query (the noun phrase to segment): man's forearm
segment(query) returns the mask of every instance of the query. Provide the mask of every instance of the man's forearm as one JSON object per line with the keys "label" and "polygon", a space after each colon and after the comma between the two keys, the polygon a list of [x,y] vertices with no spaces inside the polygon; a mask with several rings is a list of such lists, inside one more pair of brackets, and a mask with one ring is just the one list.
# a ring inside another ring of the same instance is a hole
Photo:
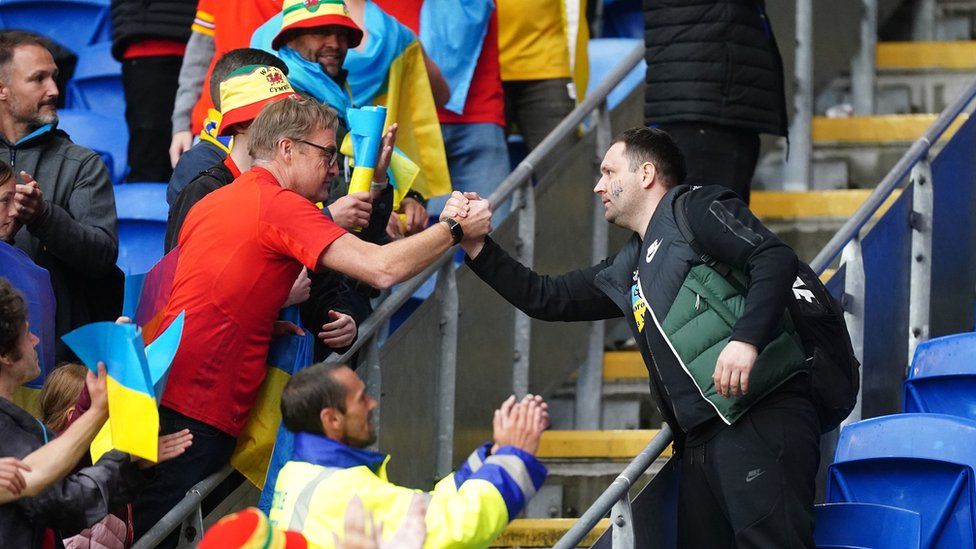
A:
{"label": "man's forearm", "polygon": [[383,255],[382,264],[387,266],[387,271],[391,274],[394,284],[409,279],[422,271],[436,260],[452,247],[453,243],[451,232],[446,224],[439,222],[415,236],[395,241],[381,247],[380,249]]}
{"label": "man's forearm", "polygon": [[22,461],[31,467],[31,471],[23,473],[27,483],[26,496],[35,496],[53,483],[70,473],[88,450],[92,441],[107,419],[107,415],[104,411],[88,410],[83,414],[60,436],[25,457]]}
{"label": "man's forearm", "polygon": [[109,270],[116,262],[118,251],[117,241],[102,227],[89,226],[79,222],[68,212],[56,204],[48,203],[44,218],[33,224],[27,225],[27,230],[42,242],[47,251],[74,268],[90,275],[99,275]]}
{"label": "man's forearm", "polygon": [[438,223],[420,233],[382,246],[362,241],[354,235],[348,234],[342,236],[325,249],[319,261],[321,266],[334,270],[378,288],[388,288],[419,273],[431,264],[451,247],[453,242],[450,230],[445,223]]}

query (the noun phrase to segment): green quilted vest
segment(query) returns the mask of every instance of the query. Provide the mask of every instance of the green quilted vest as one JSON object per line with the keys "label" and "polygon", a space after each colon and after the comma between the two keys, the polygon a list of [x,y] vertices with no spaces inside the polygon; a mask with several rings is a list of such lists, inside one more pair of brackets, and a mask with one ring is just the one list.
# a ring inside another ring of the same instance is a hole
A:
{"label": "green quilted vest", "polygon": [[728,398],[718,395],[712,377],[718,357],[728,341],[733,327],[743,310],[745,299],[722,275],[705,265],[697,265],[690,270],[683,283],[662,324],[664,332],[686,371],[694,381],[705,399],[709,401],[727,424],[733,424],[757,401],[795,375],[807,370],[807,364],[802,345],[788,314],[784,313],[777,335],[760,353],[749,377],[749,391],[745,396]]}

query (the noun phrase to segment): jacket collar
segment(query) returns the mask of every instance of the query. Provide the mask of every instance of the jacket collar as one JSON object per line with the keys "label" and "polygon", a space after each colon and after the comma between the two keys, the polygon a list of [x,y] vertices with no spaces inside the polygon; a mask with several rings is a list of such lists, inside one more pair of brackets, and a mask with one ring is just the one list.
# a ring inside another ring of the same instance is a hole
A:
{"label": "jacket collar", "polygon": [[323,435],[316,435],[308,433],[296,433],[295,438],[292,459],[307,462],[326,467],[341,468],[345,469],[360,466],[366,467],[379,476],[384,476],[385,465],[390,457],[386,454],[353,448]]}
{"label": "jacket collar", "polygon": [[46,124],[36,129],[32,132],[24,136],[15,143],[10,143],[5,136],[2,136],[3,142],[12,148],[19,148],[30,144],[34,141],[39,139],[48,137],[56,128],[56,123],[51,124]]}

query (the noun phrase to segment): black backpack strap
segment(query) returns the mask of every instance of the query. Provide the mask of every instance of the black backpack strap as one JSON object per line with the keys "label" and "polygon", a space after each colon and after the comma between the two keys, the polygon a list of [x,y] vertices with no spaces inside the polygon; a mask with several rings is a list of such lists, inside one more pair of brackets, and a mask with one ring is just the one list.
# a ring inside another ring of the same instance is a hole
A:
{"label": "black backpack strap", "polygon": [[680,194],[674,199],[673,206],[674,218],[680,233],[703,263],[718,273],[724,278],[742,295],[747,295],[747,290],[738,279],[732,275],[732,268],[727,264],[714,258],[703,249],[696,238],[688,220],[687,207],[687,202],[693,189],[689,189]]}

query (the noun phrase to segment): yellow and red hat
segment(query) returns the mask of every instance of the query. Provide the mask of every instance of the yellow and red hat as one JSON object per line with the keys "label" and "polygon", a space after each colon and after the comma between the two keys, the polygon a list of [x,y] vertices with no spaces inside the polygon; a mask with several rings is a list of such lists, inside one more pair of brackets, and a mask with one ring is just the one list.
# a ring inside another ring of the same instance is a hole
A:
{"label": "yellow and red hat", "polygon": [[282,71],[276,67],[260,65],[247,65],[234,71],[220,84],[221,120],[218,135],[228,135],[227,130],[236,124],[253,120],[267,103],[289,97],[299,97]]}
{"label": "yellow and red hat", "polygon": [[276,50],[282,46],[282,38],[285,33],[291,30],[312,28],[333,25],[341,26],[348,29],[349,48],[356,48],[363,39],[363,32],[348,15],[348,10],[342,0],[284,0],[282,7],[283,20],[281,29],[272,42],[272,48]]}
{"label": "yellow and red hat", "polygon": [[264,513],[256,508],[251,507],[222,518],[207,531],[200,543],[199,549],[308,549],[307,541],[301,533],[293,531],[286,531],[273,527]]}

